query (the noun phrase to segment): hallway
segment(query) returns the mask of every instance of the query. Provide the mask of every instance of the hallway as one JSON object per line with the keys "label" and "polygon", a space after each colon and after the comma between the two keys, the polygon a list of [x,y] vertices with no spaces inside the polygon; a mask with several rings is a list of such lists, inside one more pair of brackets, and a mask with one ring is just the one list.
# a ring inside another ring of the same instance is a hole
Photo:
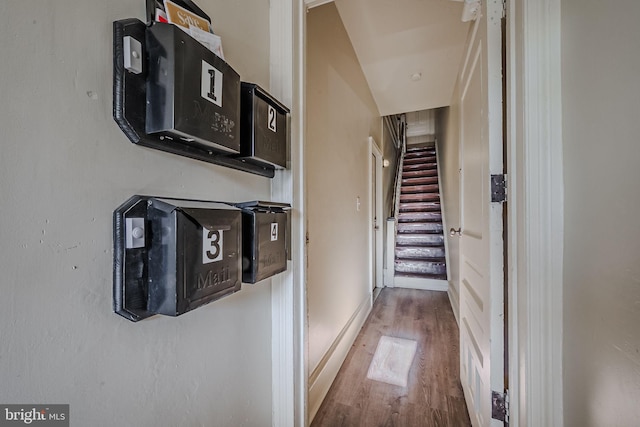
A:
{"label": "hallway", "polygon": [[[446,292],[441,292],[394,288],[384,288],[375,302],[367,321],[358,336],[313,422],[311,427],[368,426],[468,426],[470,423],[459,379],[459,362],[458,329]],[[408,387],[399,387],[368,379],[367,372],[380,339],[383,335],[417,341],[417,351],[409,372]]]}

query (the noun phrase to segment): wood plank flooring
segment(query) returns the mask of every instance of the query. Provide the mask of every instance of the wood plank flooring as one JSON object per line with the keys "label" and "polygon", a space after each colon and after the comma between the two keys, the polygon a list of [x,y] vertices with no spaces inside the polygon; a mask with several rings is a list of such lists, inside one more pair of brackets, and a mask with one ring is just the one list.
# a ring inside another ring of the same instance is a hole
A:
{"label": "wood plank flooring", "polygon": [[[351,426],[374,427],[379,426],[418,427],[443,426],[462,427],[471,426],[459,378],[459,350],[458,329],[446,292],[441,292],[394,288],[384,288],[375,302],[371,314],[356,340],[324,401],[311,425],[313,427],[328,427]],[[366,376],[379,340],[383,335],[414,340],[418,342],[417,351],[409,375],[408,388],[401,387],[370,380]]]}

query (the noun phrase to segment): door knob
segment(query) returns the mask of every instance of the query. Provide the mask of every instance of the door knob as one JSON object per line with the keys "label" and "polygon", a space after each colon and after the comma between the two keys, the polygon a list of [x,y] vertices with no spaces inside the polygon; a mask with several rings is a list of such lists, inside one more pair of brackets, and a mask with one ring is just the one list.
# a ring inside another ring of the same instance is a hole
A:
{"label": "door knob", "polygon": [[460,238],[461,234],[461,228],[456,229],[452,228],[451,228],[449,232],[449,235],[453,237],[454,236],[458,235]]}

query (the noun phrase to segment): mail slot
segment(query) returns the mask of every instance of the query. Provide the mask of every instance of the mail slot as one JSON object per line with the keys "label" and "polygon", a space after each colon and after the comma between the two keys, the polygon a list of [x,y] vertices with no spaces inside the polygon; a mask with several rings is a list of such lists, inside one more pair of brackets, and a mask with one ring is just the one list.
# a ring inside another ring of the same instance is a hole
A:
{"label": "mail slot", "polygon": [[291,205],[278,203],[254,201],[235,205],[242,208],[243,246],[243,271],[242,280],[246,283],[256,283],[283,271],[287,270],[287,247],[288,225],[286,209]]}
{"label": "mail slot", "polygon": [[228,64],[175,25],[155,22],[146,32],[146,46],[148,54],[148,77],[146,85],[147,106],[146,111],[146,133],[159,135],[162,139],[179,140],[188,143],[202,145],[217,151],[236,154],[240,152],[240,78],[237,72]]}
{"label": "mail slot", "polygon": [[114,310],[119,314],[134,321],[156,314],[177,316],[240,290],[242,273],[242,214],[239,209],[218,203],[134,196],[114,212]]}
{"label": "mail slot", "polygon": [[289,129],[287,117],[290,110],[258,85],[251,83],[241,82],[241,158],[260,163],[266,163],[280,169],[286,168],[287,156],[287,144]]}

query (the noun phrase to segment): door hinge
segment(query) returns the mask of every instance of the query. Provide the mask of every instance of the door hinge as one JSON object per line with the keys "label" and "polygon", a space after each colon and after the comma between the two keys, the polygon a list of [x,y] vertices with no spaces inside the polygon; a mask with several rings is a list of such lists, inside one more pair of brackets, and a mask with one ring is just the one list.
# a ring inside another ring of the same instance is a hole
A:
{"label": "door hinge", "polygon": [[491,202],[497,202],[501,203],[506,201],[507,199],[506,195],[507,191],[506,184],[506,174],[499,174],[497,175],[491,175]]}
{"label": "door hinge", "polygon": [[509,404],[508,391],[504,392],[500,392],[492,391],[492,419],[494,419],[508,423],[509,421]]}
{"label": "door hinge", "polygon": [[503,0],[502,3],[502,18],[506,18],[507,14],[507,0]]}

